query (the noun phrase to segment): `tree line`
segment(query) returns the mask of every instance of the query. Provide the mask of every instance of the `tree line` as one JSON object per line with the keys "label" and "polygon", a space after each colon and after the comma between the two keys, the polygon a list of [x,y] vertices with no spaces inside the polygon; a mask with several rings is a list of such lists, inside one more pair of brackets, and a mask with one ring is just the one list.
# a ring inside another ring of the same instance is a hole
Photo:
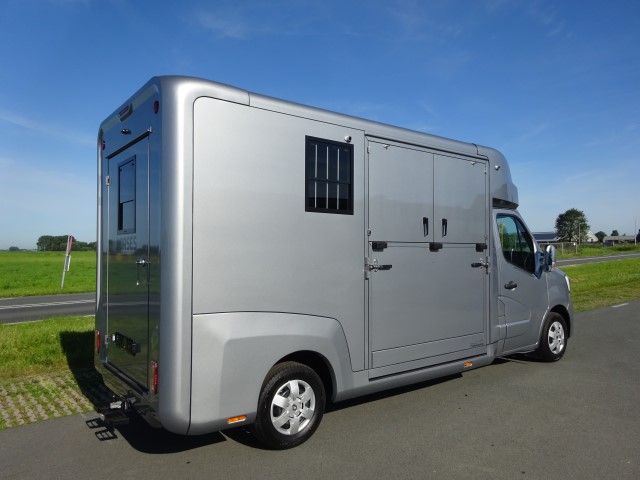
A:
{"label": "tree line", "polygon": [[[51,235],[43,235],[38,238],[37,245],[37,251],[66,251],[68,235],[55,236]],[[96,251],[96,242],[84,242],[77,240],[74,236],[73,245],[73,251]]]}

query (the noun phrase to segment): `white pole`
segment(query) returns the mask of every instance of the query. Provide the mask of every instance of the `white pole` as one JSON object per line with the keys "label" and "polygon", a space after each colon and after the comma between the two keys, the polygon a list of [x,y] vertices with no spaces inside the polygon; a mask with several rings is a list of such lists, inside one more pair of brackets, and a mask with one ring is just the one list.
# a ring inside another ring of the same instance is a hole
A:
{"label": "white pole", "polygon": [[61,290],[64,286],[65,274],[69,270],[71,258],[71,253],[73,240],[73,236],[69,235],[68,237],[65,258],[63,268],[61,284]]}

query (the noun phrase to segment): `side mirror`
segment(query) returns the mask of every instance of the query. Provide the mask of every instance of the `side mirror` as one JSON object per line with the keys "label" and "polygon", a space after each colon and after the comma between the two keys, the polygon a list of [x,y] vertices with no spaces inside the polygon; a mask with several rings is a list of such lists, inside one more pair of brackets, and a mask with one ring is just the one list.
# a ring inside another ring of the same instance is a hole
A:
{"label": "side mirror", "polygon": [[555,270],[556,266],[556,259],[557,255],[555,246],[551,245],[548,245],[545,250],[545,260],[546,270],[549,271]]}
{"label": "side mirror", "polygon": [[550,245],[546,247],[545,252],[537,251],[535,253],[535,269],[534,274],[536,278],[540,279],[544,271],[553,271],[556,267],[556,250],[554,246]]}

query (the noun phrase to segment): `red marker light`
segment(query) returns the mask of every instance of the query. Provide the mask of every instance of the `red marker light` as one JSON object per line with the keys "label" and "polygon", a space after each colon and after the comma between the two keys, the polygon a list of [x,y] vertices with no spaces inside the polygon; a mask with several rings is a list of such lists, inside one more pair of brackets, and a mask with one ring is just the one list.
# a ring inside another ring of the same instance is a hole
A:
{"label": "red marker light", "polygon": [[99,355],[100,352],[101,344],[101,340],[100,331],[98,330],[97,329],[95,333],[96,335],[96,350]]}
{"label": "red marker light", "polygon": [[153,394],[157,394],[158,392],[158,381],[159,377],[158,372],[158,362],[154,360],[153,362],[152,360],[152,389],[151,389]]}
{"label": "red marker light", "polygon": [[106,142],[103,140],[101,144],[102,150],[105,150],[106,146]]}
{"label": "red marker light", "polygon": [[156,115],[159,111],[159,107],[160,107],[159,101],[156,100],[153,105],[153,110]]}
{"label": "red marker light", "polygon": [[118,116],[120,120],[121,121],[122,121],[130,115],[133,111],[132,105],[129,104],[124,107],[118,112]]}

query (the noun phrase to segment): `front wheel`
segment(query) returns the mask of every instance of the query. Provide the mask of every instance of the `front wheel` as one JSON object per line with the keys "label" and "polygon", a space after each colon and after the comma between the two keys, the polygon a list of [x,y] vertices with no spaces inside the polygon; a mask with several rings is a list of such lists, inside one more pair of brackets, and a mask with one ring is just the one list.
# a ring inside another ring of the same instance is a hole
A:
{"label": "front wheel", "polygon": [[316,430],[322,418],[326,401],[324,386],[315,371],[305,365],[295,362],[284,362],[273,367],[267,375],[259,397],[257,417],[253,429],[254,436],[267,447],[273,449],[288,449],[299,445],[306,441]]}
{"label": "front wheel", "polygon": [[561,359],[566,351],[568,339],[567,336],[567,328],[565,318],[556,313],[550,313],[545,320],[540,341],[540,345],[537,353],[542,360],[548,362],[553,362]]}

